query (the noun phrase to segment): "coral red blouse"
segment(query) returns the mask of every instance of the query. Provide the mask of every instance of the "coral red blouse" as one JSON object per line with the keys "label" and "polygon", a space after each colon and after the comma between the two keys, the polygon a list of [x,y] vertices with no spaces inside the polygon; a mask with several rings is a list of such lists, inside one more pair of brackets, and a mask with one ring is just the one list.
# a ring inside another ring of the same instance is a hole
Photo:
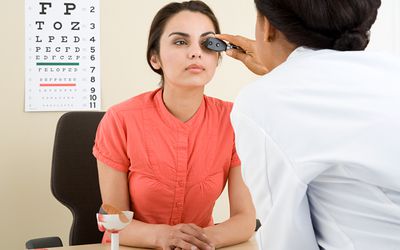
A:
{"label": "coral red blouse", "polygon": [[166,108],[162,99],[162,89],[157,90],[139,95],[112,107],[107,112],[98,127],[93,153],[98,160],[119,171],[128,172],[131,208],[134,212],[134,218],[147,223],[175,225],[181,223],[194,223],[201,227],[205,227],[213,224],[212,213],[215,202],[223,190],[231,167],[240,166],[240,161],[236,153],[234,143],[234,134],[230,121],[231,103],[205,96],[197,112],[189,121],[183,122],[172,115]]}

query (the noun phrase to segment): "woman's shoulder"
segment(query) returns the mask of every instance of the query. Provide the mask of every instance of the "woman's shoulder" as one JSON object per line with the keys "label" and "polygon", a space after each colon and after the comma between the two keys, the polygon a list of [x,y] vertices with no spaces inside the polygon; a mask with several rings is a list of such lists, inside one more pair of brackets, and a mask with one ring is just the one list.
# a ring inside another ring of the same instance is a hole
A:
{"label": "woman's shoulder", "polygon": [[118,113],[122,113],[144,109],[152,107],[154,107],[154,99],[157,94],[159,90],[160,89],[156,89],[156,90],[145,92],[138,95],[132,97],[114,105],[109,108],[109,111]]}
{"label": "woman's shoulder", "polygon": [[212,108],[222,110],[228,110],[230,111],[232,109],[233,103],[229,101],[225,101],[215,97],[208,96],[204,96],[206,103],[209,108]]}

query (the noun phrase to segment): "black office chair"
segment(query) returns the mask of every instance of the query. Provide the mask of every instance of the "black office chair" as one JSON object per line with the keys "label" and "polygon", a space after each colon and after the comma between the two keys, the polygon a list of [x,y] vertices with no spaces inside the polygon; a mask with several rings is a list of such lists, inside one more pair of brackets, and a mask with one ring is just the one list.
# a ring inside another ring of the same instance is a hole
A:
{"label": "black office chair", "polygon": [[[51,175],[51,190],[55,198],[68,208],[71,212],[73,216],[73,220],[70,231],[69,238],[69,245],[75,245],[97,243],[101,242],[102,234],[98,229],[95,215],[98,211],[101,204],[101,198],[99,186],[96,160],[92,154],[92,149],[97,127],[105,112],[74,111],[66,113],[60,117],[57,125],[54,142]],[[55,247],[63,246],[59,237],[48,237],[46,238],[33,239],[26,242],[26,248],[29,249]]]}

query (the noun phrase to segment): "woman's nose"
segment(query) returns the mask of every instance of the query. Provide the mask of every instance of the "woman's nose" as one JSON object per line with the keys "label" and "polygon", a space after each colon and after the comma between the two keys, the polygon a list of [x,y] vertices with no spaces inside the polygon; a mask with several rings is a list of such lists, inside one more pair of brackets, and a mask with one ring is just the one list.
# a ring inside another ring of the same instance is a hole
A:
{"label": "woman's nose", "polygon": [[193,54],[192,54],[191,58],[192,56],[192,59],[197,58],[201,58],[201,54],[197,53]]}
{"label": "woman's nose", "polygon": [[202,53],[202,48],[198,45],[192,45],[191,47],[188,55],[190,59],[194,59],[197,58],[201,59]]}

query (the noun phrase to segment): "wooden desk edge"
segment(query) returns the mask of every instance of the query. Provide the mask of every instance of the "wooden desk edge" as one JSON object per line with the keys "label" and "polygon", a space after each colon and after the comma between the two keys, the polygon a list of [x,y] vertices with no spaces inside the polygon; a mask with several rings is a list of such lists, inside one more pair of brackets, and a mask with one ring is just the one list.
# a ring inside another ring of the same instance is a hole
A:
{"label": "wooden desk edge", "polygon": [[[56,248],[52,248],[50,249],[71,250],[109,250],[111,245],[107,244],[89,244],[87,245],[67,246]],[[240,244],[222,248],[219,249],[228,250],[258,250],[257,244],[255,238],[253,237],[248,241]],[[128,247],[126,246],[120,246],[120,250],[143,250],[143,248]]]}

